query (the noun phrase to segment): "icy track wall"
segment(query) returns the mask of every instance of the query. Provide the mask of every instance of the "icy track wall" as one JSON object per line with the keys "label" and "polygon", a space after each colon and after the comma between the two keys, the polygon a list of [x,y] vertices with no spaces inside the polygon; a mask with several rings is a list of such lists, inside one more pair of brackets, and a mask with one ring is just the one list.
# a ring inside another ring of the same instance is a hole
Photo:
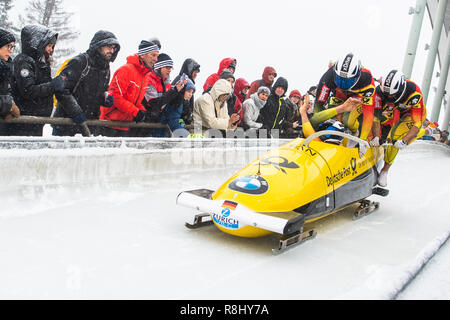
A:
{"label": "icy track wall", "polygon": [[186,175],[206,173],[211,170],[237,170],[269,151],[287,142],[282,140],[221,140],[204,139],[194,140],[160,139],[120,139],[98,138],[61,138],[47,139],[25,138],[5,138],[0,141],[0,201],[11,206],[3,205],[0,209],[0,217],[14,216],[40,212],[39,207],[46,208],[56,205],[61,206],[65,202],[82,200],[76,196],[85,194],[87,190],[97,191],[113,189],[122,189],[150,187],[149,183],[161,179]]}

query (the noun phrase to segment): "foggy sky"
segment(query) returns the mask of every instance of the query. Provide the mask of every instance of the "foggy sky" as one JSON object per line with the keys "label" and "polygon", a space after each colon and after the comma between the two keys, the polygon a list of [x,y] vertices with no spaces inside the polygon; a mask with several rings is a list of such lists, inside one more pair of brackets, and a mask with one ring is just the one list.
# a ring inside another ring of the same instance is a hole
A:
{"label": "foggy sky", "polygon": [[[322,74],[326,71],[329,61],[351,52],[360,56],[364,65],[378,78],[393,68],[401,69],[407,45],[412,19],[408,13],[409,7],[415,7],[416,0],[391,1],[387,0],[314,0],[306,1],[270,0],[252,1],[238,0],[216,1],[199,0],[185,1],[143,1],[131,0],[118,2],[101,0],[91,1],[66,0],[67,9],[76,12],[73,24],[82,34],[74,45],[79,53],[86,50],[94,33],[101,29],[115,33],[121,43],[122,49],[116,61],[112,66],[113,71],[125,63],[126,57],[136,52],[140,40],[157,36],[162,42],[162,52],[169,54],[175,62],[172,78],[177,75],[185,58],[193,58],[203,66],[196,85],[199,92],[208,75],[218,71],[219,63],[223,58],[232,57],[238,60],[236,78],[242,77],[251,82],[261,78],[264,67],[269,65],[275,67],[279,75],[289,79],[289,91],[297,89],[304,93],[310,87],[317,84]],[[426,14],[418,54],[412,79],[421,84],[426,58],[425,44],[431,42],[431,27]],[[16,9],[20,10],[26,4],[26,0],[16,0]]]}

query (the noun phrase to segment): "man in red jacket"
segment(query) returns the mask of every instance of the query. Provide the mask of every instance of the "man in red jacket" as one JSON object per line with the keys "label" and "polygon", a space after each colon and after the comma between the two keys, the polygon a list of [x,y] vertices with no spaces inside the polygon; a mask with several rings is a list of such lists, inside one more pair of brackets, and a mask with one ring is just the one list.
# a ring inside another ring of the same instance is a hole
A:
{"label": "man in red jacket", "polygon": [[[159,47],[152,42],[143,40],[139,46],[139,52],[127,58],[127,63],[116,71],[112,79],[109,90],[114,98],[114,103],[111,108],[101,107],[101,111],[100,120],[131,122],[143,122],[148,115],[148,112],[142,104],[150,79],[150,72],[158,58],[159,52]],[[117,127],[115,128],[105,128],[102,135],[114,137],[128,135],[129,129]]]}
{"label": "man in red jacket", "polygon": [[227,70],[234,74],[237,66],[237,60],[233,58],[227,58],[221,61],[218,73],[213,74],[208,77],[203,87],[204,92],[208,92],[215,84],[220,78],[220,77],[222,73],[226,68]]}
{"label": "man in red jacket", "polygon": [[159,122],[161,114],[166,106],[175,104],[177,106],[184,100],[184,91],[182,91],[187,83],[187,78],[181,79],[172,87],[170,80],[170,73],[172,72],[174,63],[170,56],[164,53],[161,53],[150,74],[150,80],[148,85],[143,103],[150,114],[146,119],[153,122]]}
{"label": "man in red jacket", "polygon": [[269,66],[264,69],[263,75],[261,80],[259,80],[255,81],[251,84],[250,89],[247,95],[249,97],[255,93],[257,93],[258,89],[262,86],[266,87],[270,89],[271,89],[277,77],[277,73],[275,69]]}

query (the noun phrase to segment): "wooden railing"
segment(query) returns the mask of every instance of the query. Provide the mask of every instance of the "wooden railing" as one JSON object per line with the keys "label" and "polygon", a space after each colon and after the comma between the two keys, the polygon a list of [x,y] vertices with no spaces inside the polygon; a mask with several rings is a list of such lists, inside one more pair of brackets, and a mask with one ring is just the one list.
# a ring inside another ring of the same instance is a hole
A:
{"label": "wooden railing", "polygon": [[[170,137],[172,137],[172,132],[167,124],[155,123],[146,123],[124,122],[114,121],[92,120],[88,120],[85,124],[81,126],[83,135],[88,137],[92,135],[88,127],[94,126],[99,127],[110,127],[133,128],[159,129],[163,129],[167,131]],[[79,126],[69,118],[60,118],[40,117],[26,116],[22,116],[12,120],[7,121],[0,119],[0,123],[27,124],[48,124],[52,125],[73,126]]]}

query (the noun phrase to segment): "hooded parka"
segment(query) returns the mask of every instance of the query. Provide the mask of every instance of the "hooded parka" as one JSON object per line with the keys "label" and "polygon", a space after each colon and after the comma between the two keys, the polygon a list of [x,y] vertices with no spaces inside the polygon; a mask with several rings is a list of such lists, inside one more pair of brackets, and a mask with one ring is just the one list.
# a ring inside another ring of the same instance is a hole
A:
{"label": "hooded parka", "polygon": [[[96,33],[93,38],[87,51],[71,59],[65,68],[61,72],[61,76],[66,77],[66,89],[63,94],[57,94],[58,104],[54,116],[64,118],[68,117],[71,118],[82,112],[88,120],[97,120],[100,116],[100,106],[104,105],[105,97],[105,92],[107,92],[111,76],[110,73],[110,63],[114,62],[120,50],[120,45],[116,37],[113,33],[101,30]],[[81,132],[80,127],[58,126],[54,126],[54,135],[61,136],[72,136]],[[109,45],[115,45],[116,49],[109,61],[100,54],[99,49]],[[90,128],[93,133],[98,132],[97,128]]]}
{"label": "hooded parka", "polygon": [[[195,81],[193,78],[193,74],[195,70],[200,71],[201,65],[191,58],[185,60],[178,76],[172,81],[172,86],[176,86],[180,79],[183,74],[186,74],[190,78],[195,86]],[[193,123],[193,114],[194,104],[195,100],[193,95],[189,103],[185,104],[180,118],[184,120],[185,124],[189,125]]]}
{"label": "hooded parka", "polygon": [[194,110],[194,122],[196,128],[201,128],[204,130],[212,129],[223,130],[229,129],[229,122],[230,118],[228,112],[227,102],[220,102],[218,98],[222,95],[230,95],[233,90],[231,85],[227,80],[219,79],[213,87],[210,92],[203,95],[195,101]]}
{"label": "hooded parka", "polygon": [[284,95],[281,97],[275,94],[276,88],[281,87],[287,92],[288,88],[288,82],[284,77],[280,77],[273,86],[271,90],[271,94],[268,99],[265,106],[261,111],[261,116],[262,114],[265,129],[272,130],[281,129],[281,126],[285,118],[287,108],[284,99]]}
{"label": "hooded parka", "polygon": [[219,80],[221,75],[224,70],[228,68],[232,65],[236,66],[237,62],[237,60],[233,58],[227,58],[223,60],[222,60],[220,64],[218,72],[209,76],[206,81],[203,87],[204,92],[206,92],[211,89],[218,80]]}
{"label": "hooded parka", "polygon": [[[14,69],[12,83],[12,87],[13,97],[16,104],[20,109],[21,115],[28,116],[49,117],[53,109],[53,97],[54,91],[51,85],[51,63],[45,59],[44,54],[45,49],[48,44],[56,42],[58,34],[45,27],[36,25],[31,25],[23,28],[21,34],[22,52],[14,58],[13,63]],[[33,136],[42,136],[43,125],[15,124],[8,124],[8,135]]]}
{"label": "hooded parka", "polygon": [[248,97],[255,93],[257,93],[258,89],[262,86],[264,86],[270,89],[271,89],[274,82],[269,80],[269,76],[272,74],[276,74],[276,70],[272,67],[268,66],[264,70],[261,80],[254,81],[251,85],[248,93]]}

